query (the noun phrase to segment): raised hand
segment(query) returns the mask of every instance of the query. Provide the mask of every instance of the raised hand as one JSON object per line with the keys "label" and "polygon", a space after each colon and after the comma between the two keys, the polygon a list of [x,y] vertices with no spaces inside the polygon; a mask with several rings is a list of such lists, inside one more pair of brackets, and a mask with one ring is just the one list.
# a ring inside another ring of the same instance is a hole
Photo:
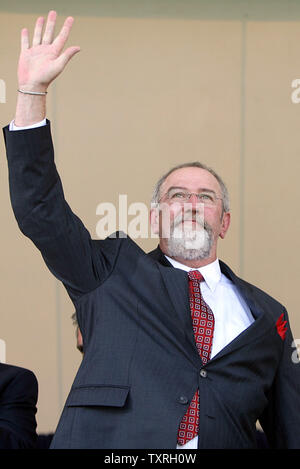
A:
{"label": "raised hand", "polygon": [[19,88],[24,90],[31,91],[42,92],[46,91],[50,83],[62,72],[69,61],[81,48],[77,46],[72,46],[63,51],[63,49],[68,38],[74,21],[71,16],[66,19],[62,28],[58,35],[54,39],[54,34],[57,15],[55,11],[50,11],[48,15],[47,22],[43,34],[44,18],[40,16],[36,21],[31,48],[29,42],[29,34],[27,29],[23,29],[21,33],[21,51],[19,59],[18,74]]}

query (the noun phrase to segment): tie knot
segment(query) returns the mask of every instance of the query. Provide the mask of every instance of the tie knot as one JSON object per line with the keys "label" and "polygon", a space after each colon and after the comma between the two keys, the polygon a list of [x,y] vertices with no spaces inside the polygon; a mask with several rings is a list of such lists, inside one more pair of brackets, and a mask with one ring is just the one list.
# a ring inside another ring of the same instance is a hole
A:
{"label": "tie knot", "polygon": [[202,274],[197,270],[193,270],[188,272],[188,276],[190,280],[195,280],[204,281],[204,278]]}

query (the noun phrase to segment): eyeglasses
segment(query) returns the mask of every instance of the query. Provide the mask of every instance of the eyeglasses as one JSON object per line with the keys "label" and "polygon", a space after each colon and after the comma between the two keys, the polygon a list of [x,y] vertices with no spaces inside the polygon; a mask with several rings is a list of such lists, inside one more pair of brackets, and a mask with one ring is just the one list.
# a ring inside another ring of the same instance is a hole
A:
{"label": "eyeglasses", "polygon": [[222,200],[222,197],[218,197],[214,192],[209,192],[191,193],[185,190],[171,189],[166,195],[166,199],[171,202],[182,203],[188,203],[192,195],[196,195],[198,203],[202,203],[206,206],[214,206],[217,204],[217,200]]}

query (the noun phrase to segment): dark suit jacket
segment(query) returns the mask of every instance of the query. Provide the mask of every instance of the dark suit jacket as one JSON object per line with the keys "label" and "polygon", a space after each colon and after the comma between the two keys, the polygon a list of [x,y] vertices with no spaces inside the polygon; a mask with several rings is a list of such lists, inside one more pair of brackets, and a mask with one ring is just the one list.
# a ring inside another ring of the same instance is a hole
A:
{"label": "dark suit jacket", "polygon": [[38,385],[35,375],[29,370],[15,366],[0,363],[0,449],[26,449],[35,448],[36,444],[36,420],[35,418],[38,393]]}
{"label": "dark suit jacket", "polygon": [[[83,335],[85,353],[67,400],[52,443],[52,448],[141,448],[164,449],[175,448],[178,426],[197,388],[200,396],[199,448],[256,448],[255,423],[259,418],[272,448],[300,448],[300,367],[292,361],[292,337],[285,308],[275,300],[254,286],[240,279],[221,261],[221,270],[236,285],[248,304],[255,319],[254,323],[221,351],[204,368],[195,345],[189,306],[187,276],[183,270],[172,268],[158,248],[149,254],[144,253],[131,239],[122,234],[103,240],[93,240],[77,216],[73,214],[65,200],[61,183],[55,165],[49,123],[44,127],[26,131],[10,132],[5,129],[12,206],[20,228],[25,235],[31,238],[40,251],[51,272],[63,282],[76,308],[79,325]],[[288,325],[284,341],[279,334],[278,320],[282,315]]]}

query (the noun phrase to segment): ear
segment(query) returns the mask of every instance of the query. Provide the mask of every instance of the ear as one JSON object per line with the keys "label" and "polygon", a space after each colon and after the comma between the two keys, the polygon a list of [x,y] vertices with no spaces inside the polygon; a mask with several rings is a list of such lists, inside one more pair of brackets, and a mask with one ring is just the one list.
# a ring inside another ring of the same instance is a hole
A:
{"label": "ear", "polygon": [[154,205],[156,206],[152,206],[150,210],[150,221],[151,229],[153,234],[159,234],[159,224],[160,226],[159,219],[159,209],[158,205]]}
{"label": "ear", "polygon": [[231,217],[229,212],[226,212],[223,214],[221,227],[219,235],[221,239],[224,239],[226,234],[228,230],[230,225]]}

